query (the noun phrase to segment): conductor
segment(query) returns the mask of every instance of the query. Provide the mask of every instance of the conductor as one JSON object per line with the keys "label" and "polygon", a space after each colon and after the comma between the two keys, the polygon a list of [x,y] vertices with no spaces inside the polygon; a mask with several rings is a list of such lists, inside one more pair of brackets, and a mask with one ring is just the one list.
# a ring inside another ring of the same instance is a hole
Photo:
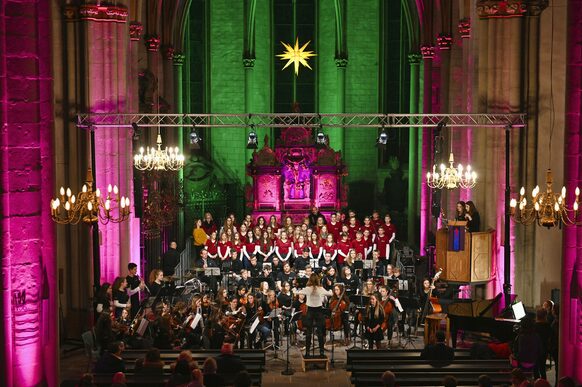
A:
{"label": "conductor", "polygon": [[324,357],[324,337],[325,319],[322,306],[325,296],[332,296],[332,290],[326,290],[321,286],[320,277],[314,273],[310,276],[305,288],[296,293],[306,295],[307,313],[304,323],[307,329],[306,338],[306,351],[305,358],[310,357],[310,350],[314,328],[317,328],[317,336],[319,345],[320,357]]}

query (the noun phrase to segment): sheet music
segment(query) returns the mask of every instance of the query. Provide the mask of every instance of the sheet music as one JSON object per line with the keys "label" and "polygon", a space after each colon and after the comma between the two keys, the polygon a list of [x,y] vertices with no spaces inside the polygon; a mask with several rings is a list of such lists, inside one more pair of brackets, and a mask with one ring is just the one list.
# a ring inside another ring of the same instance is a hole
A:
{"label": "sheet music", "polygon": [[196,329],[197,326],[202,317],[201,314],[196,314],[190,326],[193,330]]}
{"label": "sheet music", "polygon": [[402,313],[404,310],[398,298],[396,298],[394,299],[395,305],[400,313]]}
{"label": "sheet music", "polygon": [[146,319],[144,317],[141,321],[139,326],[137,332],[138,335],[143,336],[147,327],[149,323],[150,322]]}
{"label": "sheet music", "polygon": [[250,328],[250,334],[252,334],[255,330],[259,323],[259,319],[257,316],[253,322]]}

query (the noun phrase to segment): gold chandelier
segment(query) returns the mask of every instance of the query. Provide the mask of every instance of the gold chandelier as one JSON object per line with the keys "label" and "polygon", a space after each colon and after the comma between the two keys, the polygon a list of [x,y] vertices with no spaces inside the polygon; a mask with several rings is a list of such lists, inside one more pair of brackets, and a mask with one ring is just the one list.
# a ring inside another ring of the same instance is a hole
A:
{"label": "gold chandelier", "polygon": [[444,163],[441,163],[438,172],[435,165],[433,165],[432,173],[428,171],[426,175],[427,180],[427,184],[430,188],[437,189],[447,188],[448,189],[454,189],[458,187],[469,189],[474,187],[477,181],[477,175],[475,171],[474,172],[469,164],[465,169],[460,163],[455,169],[453,152],[451,150],[449,158],[449,164],[448,168]]}
{"label": "gold chandelier", "polygon": [[109,184],[105,198],[102,197],[100,189],[93,190],[93,177],[91,168],[88,168],[86,178],[86,184],[83,185],[81,192],[76,195],[73,194],[70,188],[61,187],[57,198],[51,200],[51,216],[54,221],[60,224],[77,224],[82,221],[86,224],[93,224],[99,221],[104,225],[110,222],[119,223],[129,218],[130,210],[130,201],[128,197],[119,195],[118,187]]}
{"label": "gold chandelier", "polygon": [[522,224],[527,225],[537,222],[537,224],[548,228],[561,225],[569,226],[582,224],[578,217],[580,188],[576,187],[575,192],[575,201],[570,209],[566,204],[566,187],[562,187],[560,194],[553,192],[553,175],[551,169],[548,169],[546,173],[546,188],[545,192],[541,192],[538,185],[532,190],[530,203],[525,196],[525,188],[521,186],[519,202],[515,199],[511,199],[510,204],[511,217],[517,222]]}
{"label": "gold chandelier", "polygon": [[157,148],[148,146],[146,151],[143,147],[140,148],[140,152],[134,156],[134,164],[135,168],[142,171],[146,170],[151,171],[151,170],[162,171],[176,171],[184,167],[185,158],[183,154],[181,154],[178,147],[167,147],[162,150],[162,140],[160,130],[158,127],[157,144]]}

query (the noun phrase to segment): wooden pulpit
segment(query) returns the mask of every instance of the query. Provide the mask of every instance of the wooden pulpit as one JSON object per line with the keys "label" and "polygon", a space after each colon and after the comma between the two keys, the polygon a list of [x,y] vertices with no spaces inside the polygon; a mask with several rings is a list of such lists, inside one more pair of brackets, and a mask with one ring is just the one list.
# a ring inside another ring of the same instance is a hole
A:
{"label": "wooden pulpit", "polygon": [[449,221],[446,228],[442,228],[437,231],[436,244],[436,263],[438,268],[443,268],[443,272],[441,278],[446,281],[463,283],[483,283],[491,280],[491,269],[492,243],[495,230],[489,230],[482,232],[470,232],[465,229],[466,225],[466,221]]}

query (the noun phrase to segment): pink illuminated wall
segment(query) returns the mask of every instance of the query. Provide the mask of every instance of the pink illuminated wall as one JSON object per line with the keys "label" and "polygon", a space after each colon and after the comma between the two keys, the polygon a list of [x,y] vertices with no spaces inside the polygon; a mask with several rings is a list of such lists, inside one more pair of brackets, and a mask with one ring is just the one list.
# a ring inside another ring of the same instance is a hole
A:
{"label": "pink illuminated wall", "polygon": [[0,113],[1,195],[1,259],[2,279],[1,327],[2,334],[1,347],[0,386],[56,386],[58,382],[57,321],[55,235],[48,204],[53,193],[52,96],[50,2],[15,1],[0,1],[0,94],[2,99]]}
{"label": "pink illuminated wall", "polygon": [[[559,369],[560,375],[573,376],[582,381],[582,318],[582,227],[570,227],[564,229],[563,246],[560,330],[560,346]],[[572,195],[576,186],[582,186],[582,173],[581,169],[582,143],[581,139],[582,127],[582,44],[580,40],[582,33],[582,0],[569,0],[568,5],[568,40],[566,113],[565,154],[565,181],[568,192]]]}

